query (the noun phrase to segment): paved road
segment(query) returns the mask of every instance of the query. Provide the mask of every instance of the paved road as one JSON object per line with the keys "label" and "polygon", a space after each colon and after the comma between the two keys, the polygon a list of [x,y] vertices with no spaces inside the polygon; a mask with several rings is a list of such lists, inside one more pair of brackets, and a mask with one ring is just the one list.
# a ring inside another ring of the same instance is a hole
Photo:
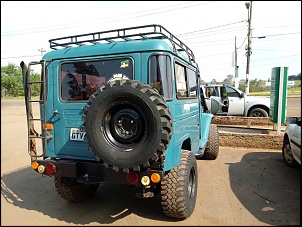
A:
{"label": "paved road", "polygon": [[299,97],[288,97],[287,100],[287,109],[286,116],[289,117],[301,117],[301,96]]}
{"label": "paved road", "polygon": [[134,197],[131,188],[106,182],[101,184],[93,199],[82,203],[71,203],[62,199],[56,192],[54,187],[53,178],[42,176],[30,169],[30,159],[27,153],[27,131],[25,113],[25,108],[20,101],[1,102],[1,225],[6,226],[18,225],[29,226],[52,225],[124,225],[140,225],[181,226],[185,225],[224,226],[294,225],[300,225],[300,170],[287,167],[283,161],[280,150],[274,150],[220,147],[219,157],[212,161],[198,160],[198,191],[196,208],[191,217],[182,221],[169,218],[162,214],[159,197],[147,199],[138,199]]}
{"label": "paved road", "polygon": [[[288,97],[287,102],[287,111],[286,115],[289,117],[297,116],[301,116],[301,97]],[[24,106],[24,99],[19,98],[17,99],[1,99],[1,109],[6,108],[10,106],[15,107],[20,107]]]}

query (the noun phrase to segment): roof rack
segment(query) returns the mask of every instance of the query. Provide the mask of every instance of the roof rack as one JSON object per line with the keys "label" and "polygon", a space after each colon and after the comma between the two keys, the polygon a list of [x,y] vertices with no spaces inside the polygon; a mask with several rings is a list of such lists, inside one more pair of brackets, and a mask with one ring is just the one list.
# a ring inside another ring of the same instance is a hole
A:
{"label": "roof rack", "polygon": [[175,52],[180,51],[185,51],[188,56],[190,61],[195,61],[195,57],[191,49],[161,25],[153,24],[151,25],[139,26],[120,29],[111,30],[99,32],[77,35],[70,36],[52,39],[49,40],[50,48],[55,50],[69,47],[73,47],[87,45],[92,45],[104,43],[120,42],[125,41],[135,40],[154,39],[168,39],[171,43]]}

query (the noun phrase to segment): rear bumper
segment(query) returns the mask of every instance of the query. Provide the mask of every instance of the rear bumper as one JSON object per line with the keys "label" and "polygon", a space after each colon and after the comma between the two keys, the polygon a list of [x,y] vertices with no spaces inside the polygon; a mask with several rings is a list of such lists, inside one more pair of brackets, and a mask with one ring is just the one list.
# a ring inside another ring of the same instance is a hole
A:
{"label": "rear bumper", "polygon": [[[56,167],[56,171],[53,175],[59,177],[76,178],[77,182],[82,183],[91,184],[98,183],[104,181],[108,181],[117,183],[121,184],[125,184],[129,185],[126,179],[127,173],[123,172],[122,170],[116,171],[111,167],[107,167],[99,162],[95,162],[63,160],[36,160],[39,164],[45,166],[49,163],[53,163]],[[148,169],[144,171],[137,172],[139,179],[137,183],[132,185],[138,187],[144,187],[140,180],[143,176],[147,176],[150,178],[152,173],[158,173],[162,180],[165,174],[164,170],[156,170]],[[153,187],[157,186],[151,181],[150,186]],[[44,173],[42,174],[50,176],[49,174]]]}

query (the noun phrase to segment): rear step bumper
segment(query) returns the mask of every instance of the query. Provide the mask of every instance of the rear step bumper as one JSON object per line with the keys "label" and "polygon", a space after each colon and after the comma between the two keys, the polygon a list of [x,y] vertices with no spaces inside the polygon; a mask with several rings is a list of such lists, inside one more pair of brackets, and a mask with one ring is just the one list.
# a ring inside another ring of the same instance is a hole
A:
{"label": "rear step bumper", "polygon": [[[116,171],[111,167],[107,167],[101,163],[95,162],[72,161],[68,160],[36,160],[39,164],[45,166],[49,163],[55,164],[56,168],[56,172],[53,174],[59,177],[76,178],[79,183],[93,184],[105,181],[115,182],[116,183],[129,185],[126,179],[127,173],[123,172],[122,170]],[[152,177],[150,176],[154,173],[158,173],[162,180],[165,174],[163,170],[154,170],[148,169],[148,170],[137,172],[139,179],[140,179],[144,176]],[[143,186],[140,180],[133,186],[141,187]],[[150,187],[155,186],[155,184],[151,182]],[[45,175],[49,174],[43,173]]]}

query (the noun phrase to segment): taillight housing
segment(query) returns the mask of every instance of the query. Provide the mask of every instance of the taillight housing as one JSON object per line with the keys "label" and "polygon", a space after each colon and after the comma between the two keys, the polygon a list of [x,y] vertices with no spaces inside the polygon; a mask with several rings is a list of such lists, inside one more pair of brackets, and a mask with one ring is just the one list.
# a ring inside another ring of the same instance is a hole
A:
{"label": "taillight housing", "polygon": [[134,172],[129,172],[128,174],[127,172],[126,179],[129,184],[136,184],[138,182],[139,178],[138,174]]}
{"label": "taillight housing", "polygon": [[56,168],[55,164],[51,163],[48,163],[46,166],[46,172],[48,175],[52,175],[56,172]]}

